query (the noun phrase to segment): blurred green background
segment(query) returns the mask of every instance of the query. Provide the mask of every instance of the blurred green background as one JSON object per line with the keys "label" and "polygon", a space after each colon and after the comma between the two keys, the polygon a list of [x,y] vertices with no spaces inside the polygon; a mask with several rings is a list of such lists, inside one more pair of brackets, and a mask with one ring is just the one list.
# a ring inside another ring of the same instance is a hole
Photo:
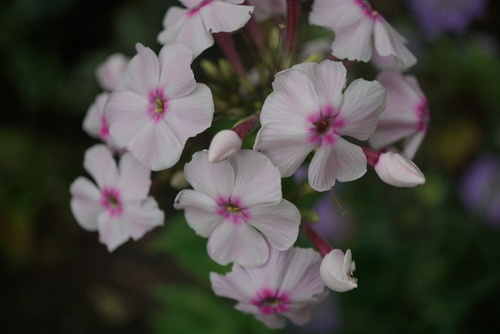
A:
{"label": "blurred green background", "polygon": [[[84,151],[96,142],[83,132],[81,124],[88,107],[100,91],[94,76],[95,67],[114,51],[133,56],[136,41],[159,50],[156,40],[165,11],[177,1],[143,0],[106,1],[88,0],[5,0],[0,3],[0,325],[1,333],[98,333],[271,333],[251,316],[241,314],[233,309],[234,302],[215,297],[210,289],[207,272],[218,269],[205,254],[205,241],[188,228],[181,215],[171,210],[175,191],[166,185],[152,190],[161,207],[171,219],[138,242],[128,242],[110,255],[98,241],[96,233],[88,233],[78,226],[69,209],[69,185],[78,175],[85,175],[82,165]],[[475,21],[464,35],[444,34],[433,40],[420,38],[417,24],[401,1],[379,1],[371,2],[391,22],[403,26],[420,63],[413,69],[429,101],[432,119],[429,133],[415,159],[427,178],[426,185],[412,189],[396,189],[381,183],[371,169],[363,179],[342,186],[338,195],[349,214],[341,217],[335,204],[331,220],[342,230],[348,230],[335,246],[352,250],[357,266],[358,289],[344,294],[334,294],[320,306],[312,325],[302,329],[290,325],[283,332],[289,333],[500,333],[500,222],[488,222],[482,210],[467,210],[460,195],[460,186],[470,165],[482,154],[488,153],[500,160],[500,118],[499,1],[491,1],[484,19]],[[490,191],[500,191],[499,177],[490,181]]]}

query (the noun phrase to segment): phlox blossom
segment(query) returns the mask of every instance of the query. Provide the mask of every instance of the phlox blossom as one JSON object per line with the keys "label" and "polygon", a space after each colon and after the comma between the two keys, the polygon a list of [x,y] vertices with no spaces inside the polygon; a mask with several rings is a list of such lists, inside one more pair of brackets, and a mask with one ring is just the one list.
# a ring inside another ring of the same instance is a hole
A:
{"label": "phlox blossom", "polygon": [[373,54],[375,53],[383,57],[394,57],[398,68],[402,69],[411,67],[416,63],[416,59],[404,44],[406,41],[383,17],[380,13],[372,9],[371,5],[366,0],[315,0],[309,18],[309,23],[330,28],[335,32],[335,38],[332,44],[332,54],[339,59],[357,60],[367,62],[371,59]]}
{"label": "phlox blossom", "polygon": [[315,250],[294,247],[286,251],[271,250],[268,261],[262,266],[254,268],[247,268],[234,264],[231,272],[225,275],[210,273],[212,288],[216,295],[237,300],[236,309],[246,313],[252,314],[270,328],[274,329],[283,328],[287,319],[298,325],[302,325],[310,320],[313,307],[323,300],[328,293],[320,276],[320,270],[321,256]]}
{"label": "phlox blossom", "polygon": [[385,149],[403,139],[403,148],[402,155],[409,159],[413,159],[426,134],[430,120],[430,115],[427,100],[419,86],[417,79],[412,75],[408,75],[404,76],[400,73],[395,71],[384,71],[377,76],[377,80],[383,85],[386,91],[386,109],[380,116],[376,130],[369,140],[370,145],[376,150]]}
{"label": "phlox blossom", "polygon": [[70,206],[75,217],[80,226],[89,231],[99,231],[99,240],[107,246],[108,250],[112,251],[125,242],[131,237],[135,240],[139,239],[148,231],[155,227],[163,224],[164,215],[153,198],[148,195],[150,184],[150,170],[144,166],[129,153],[124,154],[117,165],[110,151],[105,145],[99,144],[88,149],[85,155],[84,166],[87,171],[96,181],[97,185],[84,177],[79,177],[70,185],[70,192],[72,196]]}
{"label": "phlox blossom", "polygon": [[91,137],[98,138],[103,142],[107,144],[109,147],[115,151],[119,151],[122,150],[111,137],[109,133],[109,127],[107,122],[104,116],[104,108],[109,98],[109,93],[104,92],[104,93],[99,94],[89,108],[84,118],[82,126],[85,132],[87,132]]}
{"label": "phlox blossom", "polygon": [[233,262],[243,266],[260,266],[269,258],[269,244],[279,250],[285,250],[291,247],[297,238],[300,221],[300,213],[293,204],[282,198],[280,172],[262,153],[249,150],[242,150],[219,162],[209,163],[207,151],[195,153],[191,161],[184,167],[185,177],[194,189],[187,189],[180,192],[175,201],[174,208],[184,209],[187,222],[195,230],[197,234],[208,238],[207,248],[209,256],[218,263],[224,265]]}
{"label": "phlox blossom", "polygon": [[253,11],[254,7],[250,6],[241,5],[245,0],[179,0],[187,8],[183,8],[175,6],[170,7],[165,16],[163,23],[164,29],[158,36],[158,43],[165,44],[175,41],[182,42],[192,49],[195,57],[214,44],[212,33],[236,31],[244,26],[250,18]]}
{"label": "phlox blossom", "polygon": [[325,284],[332,290],[338,292],[345,292],[357,288],[357,279],[351,276],[356,268],[355,263],[352,259],[352,255],[350,250],[347,250],[345,254],[339,249],[333,249],[331,252],[324,256],[320,268],[320,274]]}
{"label": "phlox blossom", "polygon": [[354,81],[343,91],[346,84],[346,70],[342,63],[325,60],[319,64],[315,63],[302,63],[277,74],[273,85],[273,92],[267,97],[262,108],[261,117],[262,127],[258,134],[254,148],[263,152],[280,170],[283,177],[291,176],[298,168],[310,152],[316,151],[308,169],[308,179],[311,186],[318,191],[325,191],[333,187],[336,179],[342,182],[355,180],[363,175],[366,171],[367,160],[361,148],[347,141],[343,136],[348,136],[365,141],[374,131],[380,114],[385,106],[385,94],[382,85],[375,81],[370,82],[360,79]]}
{"label": "phlox blossom", "polygon": [[118,89],[111,94],[105,108],[105,117],[108,122],[111,136],[119,145],[125,147],[141,162],[152,170],[161,170],[173,166],[179,159],[187,139],[200,133],[209,127],[212,121],[214,110],[213,99],[209,88],[205,84],[196,83],[193,72],[190,67],[193,57],[192,52],[184,45],[180,43],[173,43],[163,47],[158,56],[150,49],[140,44],[135,45],[138,53],[131,61],[124,75],[123,82]]}

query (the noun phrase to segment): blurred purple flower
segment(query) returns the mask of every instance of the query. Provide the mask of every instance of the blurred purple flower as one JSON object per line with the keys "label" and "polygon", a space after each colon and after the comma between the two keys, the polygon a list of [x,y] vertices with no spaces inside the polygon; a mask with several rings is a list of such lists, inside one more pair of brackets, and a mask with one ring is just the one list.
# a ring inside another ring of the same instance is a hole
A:
{"label": "blurred purple flower", "polygon": [[410,8],[418,22],[424,34],[430,38],[434,38],[444,31],[459,33],[464,33],[472,21],[484,16],[488,2],[488,0],[406,0]]}
{"label": "blurred purple flower", "polygon": [[500,157],[489,154],[484,154],[478,158],[467,168],[462,177],[460,194],[465,206],[468,210],[477,214],[485,218],[488,225],[500,230]]}
{"label": "blurred purple flower", "polygon": [[351,234],[354,223],[350,214],[342,214],[341,209],[335,199],[333,190],[330,190],[322,195],[316,203],[314,207],[315,212],[319,215],[320,221],[313,224],[313,227],[317,233],[321,235],[325,240],[331,243],[336,247],[344,242],[349,236]]}

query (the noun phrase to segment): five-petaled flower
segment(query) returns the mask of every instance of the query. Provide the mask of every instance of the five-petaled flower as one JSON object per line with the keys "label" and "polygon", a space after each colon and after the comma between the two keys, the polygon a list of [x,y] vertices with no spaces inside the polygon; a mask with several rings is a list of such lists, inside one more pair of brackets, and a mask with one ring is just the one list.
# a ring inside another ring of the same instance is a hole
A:
{"label": "five-petaled flower", "polygon": [[173,166],[179,159],[187,139],[200,133],[209,127],[213,118],[214,108],[211,92],[207,86],[196,82],[190,66],[193,59],[192,52],[184,45],[180,43],[173,43],[163,47],[158,57],[149,49],[140,44],[136,45],[138,54],[132,59],[125,73],[123,84],[120,88],[111,94],[105,108],[105,117],[109,124],[109,130],[112,138],[121,146],[126,147],[140,161],[152,170],[161,170]]}
{"label": "five-petaled flower", "polygon": [[85,229],[91,231],[99,230],[99,240],[106,245],[109,251],[112,251],[125,242],[131,237],[136,240],[142,237],[146,232],[155,227],[163,224],[164,216],[153,197],[147,196],[151,182],[150,177],[150,170],[144,166],[129,153],[123,154],[117,166],[109,149],[103,144],[93,146],[86,151],[84,162],[84,166],[88,173],[95,179],[97,186],[85,177],[79,177],[71,184],[70,191],[72,196],[71,203],[71,209],[78,223]]}
{"label": "five-petaled flower", "polygon": [[321,259],[320,254],[312,249],[305,249],[294,247],[286,251],[278,251],[272,248],[267,262],[262,266],[254,268],[247,268],[234,264],[231,273],[224,275],[211,273],[210,278],[213,289],[216,295],[237,300],[238,304],[234,307],[243,312],[252,314],[270,328],[276,329],[284,327],[287,319],[298,325],[304,324],[310,320],[312,308],[326,297],[328,292],[319,274]]}
{"label": "five-petaled flower", "polygon": [[394,58],[397,67],[401,69],[411,67],[416,63],[416,59],[404,44],[406,41],[383,17],[380,13],[372,9],[371,5],[366,0],[315,0],[308,20],[313,24],[327,27],[332,29],[335,33],[335,38],[332,44],[332,54],[339,59],[357,60],[367,62],[371,59],[373,54],[375,53],[382,57],[387,57]]}
{"label": "five-petaled flower", "polygon": [[267,261],[269,254],[269,247],[266,240],[276,249],[285,250],[291,247],[297,238],[300,221],[300,214],[296,207],[287,200],[282,199],[280,172],[262,153],[249,150],[242,150],[220,162],[210,164],[207,151],[194,154],[192,161],[185,166],[185,177],[194,189],[183,190],[178,195],[173,206],[177,209],[185,209],[185,215],[188,223],[199,235],[209,238],[207,246],[208,253],[213,260],[223,265],[233,262],[243,266],[259,266]]}
{"label": "five-petaled flower", "polygon": [[242,28],[250,18],[253,11],[254,7],[241,5],[245,0],[179,0],[186,8],[172,6],[166,14],[163,23],[164,29],[158,36],[158,41],[162,44],[167,44],[175,41],[185,43],[192,51],[196,57],[206,49],[213,45],[214,41],[212,33],[225,32],[231,32]]}
{"label": "five-petaled flower", "polygon": [[291,176],[302,163],[310,152],[317,149],[309,166],[308,175],[310,185],[318,191],[325,191],[333,187],[336,179],[340,181],[352,181],[362,176],[366,171],[366,157],[360,147],[347,141],[343,136],[350,136],[360,140],[366,140],[375,129],[379,115],[385,107],[385,95],[383,87],[377,81],[369,82],[359,78],[351,83],[343,94],[346,81],[346,70],[342,63],[326,60],[321,63],[302,63],[277,74],[273,86],[273,91],[264,102],[261,114],[262,127],[258,134],[254,148],[263,152],[280,168],[283,177]]}

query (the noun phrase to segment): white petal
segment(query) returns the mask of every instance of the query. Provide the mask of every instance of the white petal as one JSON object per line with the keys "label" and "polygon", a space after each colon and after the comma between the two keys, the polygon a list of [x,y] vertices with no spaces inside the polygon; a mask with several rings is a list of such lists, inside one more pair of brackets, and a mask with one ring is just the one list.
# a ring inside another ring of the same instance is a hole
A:
{"label": "white petal", "polygon": [[212,33],[223,32],[233,32],[243,27],[247,23],[250,18],[254,8],[253,6],[248,6],[236,5],[220,1],[215,1],[200,9],[200,13],[206,26]]}
{"label": "white petal", "polygon": [[86,132],[91,136],[98,139],[101,135],[102,119],[104,111],[104,107],[109,97],[109,93],[102,93],[97,96],[92,104],[89,108],[84,118],[82,126],[85,132]]}
{"label": "white petal", "polygon": [[341,134],[353,137],[362,140],[366,140],[375,130],[379,116],[385,108],[385,91],[382,85],[376,81],[366,81],[362,79],[358,79],[351,83],[344,93],[344,101],[341,107],[339,116],[341,116],[345,122],[345,127],[341,130]]}
{"label": "white petal", "polygon": [[372,56],[372,44],[373,20],[369,19],[363,19],[358,22],[345,26],[339,27],[334,30],[336,35],[332,45],[332,54],[336,57],[340,59],[356,60],[366,62],[370,60]]}
{"label": "white petal", "polygon": [[[334,249],[328,254],[324,257],[320,267],[320,273],[321,277],[326,285],[331,289],[338,292],[343,292],[351,290],[357,287],[356,279],[351,277],[344,273],[344,253],[339,249]],[[352,262],[351,266],[354,264]]]}
{"label": "white petal", "polygon": [[160,52],[159,57],[160,70],[161,70],[158,86],[165,92],[167,99],[171,99],[184,96],[190,93],[195,89],[196,85],[193,72],[191,69],[191,65],[193,58],[192,52],[186,45],[179,43],[171,43],[163,47]]}
{"label": "white petal", "polygon": [[208,153],[204,151],[202,152],[198,152],[193,155],[191,162],[186,164],[184,170],[186,179],[194,189],[206,194],[215,200],[219,197],[225,197],[231,195],[234,182],[234,170],[228,161],[222,161],[218,163],[210,163],[208,160]]}
{"label": "white petal", "polygon": [[222,223],[223,217],[216,213],[217,207],[216,201],[200,191],[187,189],[180,192],[175,199],[174,208],[179,209],[185,209],[185,216],[189,226],[199,235],[203,237],[208,237],[218,225]]}
{"label": "white petal", "polygon": [[79,177],[70,185],[70,192],[72,196],[70,204],[71,210],[79,225],[86,230],[91,231],[97,231],[97,220],[98,216],[103,210],[102,206],[100,205],[101,193],[95,185],[87,179],[83,177]]}
{"label": "white petal", "polygon": [[150,173],[151,175],[151,170],[141,163],[128,152],[121,157],[119,164],[119,180],[117,184],[121,191],[122,199],[125,200],[142,200],[146,198],[151,184]]}
{"label": "white petal", "polygon": [[138,54],[132,58],[124,75],[124,83],[127,88],[143,96],[148,96],[149,92],[156,90],[158,84],[160,71],[158,59],[155,53],[150,48],[146,47],[139,43],[136,43],[136,49]]}
{"label": "white petal", "polygon": [[212,163],[221,161],[233,154],[237,153],[241,148],[242,140],[235,131],[226,129],[220,131],[213,137],[209,147],[208,154],[208,160]]}
{"label": "white petal", "polygon": [[207,245],[207,250],[210,257],[216,262],[222,265],[226,265],[231,262],[247,267],[254,267],[262,265],[267,261],[269,254],[269,247],[264,238],[257,230],[245,223],[237,225],[227,221],[225,221],[217,227],[210,236]]}
{"label": "white petal", "polygon": [[96,77],[99,84],[104,90],[112,91],[117,88],[121,77],[125,70],[129,62],[129,58],[120,53],[114,53],[107,58],[106,61],[99,65],[96,71]]}
{"label": "white petal", "polygon": [[269,159],[263,154],[259,152],[250,150],[242,150],[237,154],[229,157],[228,160],[232,166],[235,173],[235,178],[232,196],[240,198],[246,207],[252,207],[258,205],[275,205],[279,203],[282,197],[281,188],[281,175],[279,169],[273,165]]}
{"label": "white petal", "polygon": [[335,183],[335,178],[341,182],[351,181],[359,178],[366,173],[366,157],[359,146],[349,143],[344,138],[339,137],[334,147],[320,147],[314,156],[309,166],[308,175],[310,185],[317,191],[325,191],[331,189]]}
{"label": "white petal", "polygon": [[152,121],[150,116],[146,113],[149,107],[149,102],[146,97],[130,91],[118,91],[111,94],[105,107],[104,113],[109,125],[109,129],[111,136],[120,146],[124,147],[128,145],[132,137],[147,123]]}
{"label": "white petal", "polygon": [[266,238],[272,246],[278,250],[283,251],[289,249],[295,242],[298,235],[301,216],[297,208],[293,204],[288,201],[283,199],[278,205],[272,206],[259,207],[251,208],[250,213],[252,217],[248,222],[251,225],[258,229]]}
{"label": "white petal", "polygon": [[147,167],[155,171],[166,169],[171,167],[179,160],[184,144],[178,140],[178,139],[168,126],[162,121],[156,123],[151,121],[140,129],[133,137],[127,147],[137,159]]}
{"label": "white petal", "polygon": [[119,246],[126,242],[129,238],[129,226],[127,222],[116,216],[110,216],[107,211],[100,213],[98,219],[99,241],[107,246],[108,251],[111,252],[115,250]]}
{"label": "white petal", "polygon": [[398,62],[398,66],[401,70],[412,66],[416,63],[416,59],[412,53],[407,49],[401,37],[382,17],[378,17],[374,26],[374,42],[377,53],[383,56],[387,56],[391,55],[395,56]]}
{"label": "white petal", "polygon": [[140,205],[127,205],[126,215],[122,216],[122,221],[129,227],[128,230],[129,235],[135,240],[140,239],[147,232],[157,226],[163,225],[164,221],[164,215],[163,211],[159,210],[157,202],[155,201],[153,197],[149,197]]}
{"label": "white petal", "polygon": [[184,146],[188,138],[193,137],[210,127],[213,118],[214,108],[212,96],[210,90],[206,85],[198,83],[190,94],[170,101],[165,116],[165,121],[168,125],[171,131],[175,134],[179,141]]}
{"label": "white petal", "polygon": [[259,131],[255,142],[254,149],[262,152],[280,169],[282,177],[287,177],[292,175],[300,166],[307,156],[315,147],[314,145],[309,142],[308,135],[304,130],[307,126],[300,127],[294,126],[281,125],[277,123],[271,123],[273,124],[263,125]]}
{"label": "white petal", "polygon": [[160,44],[164,45],[175,41],[179,33],[188,20],[188,9],[172,6],[168,10],[163,20],[163,24],[164,30],[160,32],[157,39]]}
{"label": "white petal", "polygon": [[413,159],[424,138],[426,133],[421,131],[419,131],[413,136],[407,139],[404,143],[403,156],[404,156],[409,159]]}
{"label": "white petal", "polygon": [[185,44],[192,50],[195,57],[214,44],[214,40],[211,33],[205,25],[199,11],[193,15],[188,17],[184,24],[180,30],[175,40],[181,42]]}
{"label": "white petal", "polygon": [[101,144],[93,146],[86,151],[84,161],[84,167],[87,171],[94,179],[100,189],[102,189],[107,186],[114,186],[118,180],[118,170],[114,159],[108,147]]}
{"label": "white petal", "polygon": [[273,313],[275,314],[263,315],[265,314],[260,314],[256,315],[256,318],[265,324],[268,328],[273,329],[280,329],[284,328],[286,324],[286,320],[284,316],[278,313]]}

